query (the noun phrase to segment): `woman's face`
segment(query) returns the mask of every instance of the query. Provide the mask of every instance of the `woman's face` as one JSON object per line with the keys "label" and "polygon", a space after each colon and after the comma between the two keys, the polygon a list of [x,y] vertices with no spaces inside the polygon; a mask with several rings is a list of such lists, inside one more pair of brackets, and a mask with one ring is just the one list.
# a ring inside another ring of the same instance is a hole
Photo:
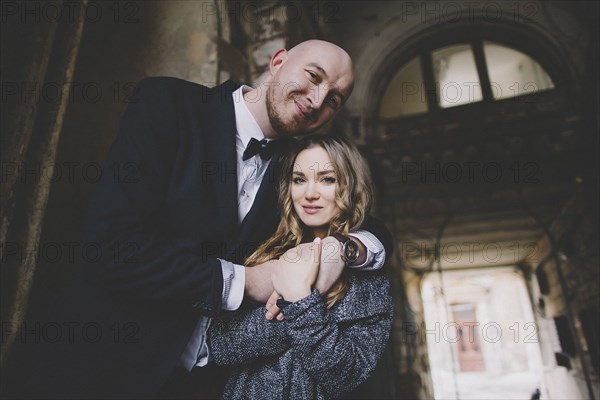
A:
{"label": "woman's face", "polygon": [[334,165],[325,150],[320,147],[314,147],[300,152],[295,160],[291,185],[291,196],[295,211],[303,223],[308,227],[313,229],[315,235],[322,238],[326,236],[329,223],[333,217],[340,212],[335,200],[338,181]]}

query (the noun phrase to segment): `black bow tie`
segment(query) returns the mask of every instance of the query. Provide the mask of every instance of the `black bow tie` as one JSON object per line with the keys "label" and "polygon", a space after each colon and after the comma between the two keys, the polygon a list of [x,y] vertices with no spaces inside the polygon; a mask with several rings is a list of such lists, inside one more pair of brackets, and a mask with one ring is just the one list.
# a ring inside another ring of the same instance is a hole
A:
{"label": "black bow tie", "polygon": [[269,160],[276,151],[278,146],[276,141],[268,141],[264,139],[260,141],[254,138],[251,138],[243,154],[243,160],[245,161],[257,154],[259,154],[263,160]]}

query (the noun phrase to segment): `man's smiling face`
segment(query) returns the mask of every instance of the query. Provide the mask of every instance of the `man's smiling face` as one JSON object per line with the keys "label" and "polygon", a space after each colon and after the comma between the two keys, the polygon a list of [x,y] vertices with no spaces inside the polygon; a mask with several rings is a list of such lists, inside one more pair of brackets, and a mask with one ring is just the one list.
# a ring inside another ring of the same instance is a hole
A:
{"label": "man's smiling face", "polygon": [[330,43],[319,41],[309,41],[295,47],[288,52],[284,51],[277,54],[271,63],[275,63],[273,76],[267,91],[266,103],[269,120],[275,131],[280,135],[294,135],[312,132],[326,124],[343,105],[352,91],[353,81],[352,63],[347,53],[342,49]]}

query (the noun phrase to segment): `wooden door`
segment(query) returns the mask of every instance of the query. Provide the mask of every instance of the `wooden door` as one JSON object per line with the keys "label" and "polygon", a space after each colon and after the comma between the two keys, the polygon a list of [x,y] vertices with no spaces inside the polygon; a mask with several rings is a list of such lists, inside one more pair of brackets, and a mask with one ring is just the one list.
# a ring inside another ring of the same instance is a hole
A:
{"label": "wooden door", "polygon": [[461,372],[485,371],[485,366],[481,342],[476,315],[476,309],[474,304],[457,304],[452,306],[453,321],[458,325],[459,333],[458,339],[456,343],[459,364]]}

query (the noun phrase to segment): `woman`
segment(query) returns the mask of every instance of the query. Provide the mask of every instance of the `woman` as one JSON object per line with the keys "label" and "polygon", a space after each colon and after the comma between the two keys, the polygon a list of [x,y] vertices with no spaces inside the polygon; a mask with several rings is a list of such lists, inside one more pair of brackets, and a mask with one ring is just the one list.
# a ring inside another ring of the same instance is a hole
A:
{"label": "woman", "polygon": [[359,229],[369,212],[373,197],[372,185],[367,165],[356,148],[344,139],[323,135],[312,135],[299,141],[284,165],[280,187],[280,206],[282,218],[276,233],[247,258],[246,265],[252,265],[279,258],[294,259],[293,248],[299,244],[314,241],[315,257],[300,260],[283,274],[273,274],[273,285],[287,303],[283,310],[283,321],[265,320],[263,305],[246,303],[237,311],[214,320],[208,334],[210,352],[216,363],[233,367],[225,389],[224,398],[263,399],[320,399],[337,397],[364,382],[375,367],[390,334],[393,309],[388,280],[382,272],[345,272],[323,297],[313,286],[317,277],[319,265],[311,260],[319,260],[320,239],[335,233],[346,233]]}

